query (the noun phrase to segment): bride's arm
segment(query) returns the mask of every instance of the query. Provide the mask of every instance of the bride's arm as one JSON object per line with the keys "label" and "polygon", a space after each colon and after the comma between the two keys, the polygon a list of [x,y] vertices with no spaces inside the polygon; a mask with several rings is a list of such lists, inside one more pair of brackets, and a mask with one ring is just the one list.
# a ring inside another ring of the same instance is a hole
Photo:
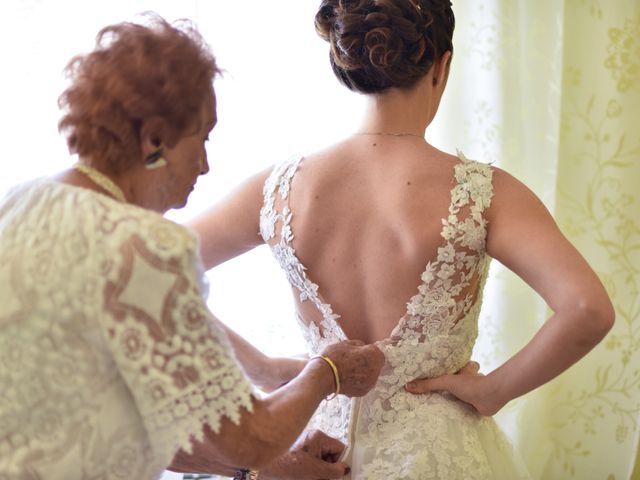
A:
{"label": "bride's arm", "polygon": [[606,291],[595,273],[576,249],[564,236],[543,204],[526,186],[497,168],[494,173],[494,197],[486,215],[489,222],[487,244],[488,253],[518,275],[543,297],[553,313],[528,344],[501,366],[487,375],[450,375],[428,380],[416,380],[406,387],[411,393],[423,393],[434,390],[447,390],[475,407],[482,414],[493,415],[509,401],[528,392],[549,381],[567,369],[586,354],[603,339],[614,323],[614,310]]}
{"label": "bride's arm", "polygon": [[[263,203],[263,186],[272,169],[269,168],[250,177],[233,190],[230,194],[188,223],[187,226],[196,232],[200,240],[200,252],[205,269],[210,269],[224,262],[264,243],[259,233],[260,210]],[[272,358],[265,355],[239,335],[224,324],[219,325],[225,330],[232,344],[236,357],[252,382],[265,391],[269,392],[286,383],[299,374],[306,364],[306,359],[298,358]]]}
{"label": "bride's arm", "polygon": [[263,201],[262,187],[272,169],[271,167],[248,178],[223,199],[209,208],[186,225],[195,231],[200,238],[200,251],[204,265],[207,270],[250,250],[264,243],[259,233],[260,211]]}

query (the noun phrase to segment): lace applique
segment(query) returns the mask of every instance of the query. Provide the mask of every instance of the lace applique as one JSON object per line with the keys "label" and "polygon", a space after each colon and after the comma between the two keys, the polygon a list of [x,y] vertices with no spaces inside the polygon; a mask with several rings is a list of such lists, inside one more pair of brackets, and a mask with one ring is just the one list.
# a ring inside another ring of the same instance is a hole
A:
{"label": "lace applique", "polygon": [[[292,213],[288,204],[288,197],[290,189],[290,183],[300,164],[302,157],[296,157],[277,166],[268,178],[263,189],[264,202],[260,215],[261,234],[266,243],[276,236],[276,222],[281,221],[281,227],[278,242],[272,246],[272,251],[280,266],[284,270],[290,284],[298,289],[301,303],[307,300],[312,301],[322,315],[322,320],[320,325],[322,329],[321,337],[335,341],[346,340],[346,337],[335,321],[340,317],[334,313],[331,306],[321,300],[318,294],[318,285],[308,279],[304,267],[297,257],[291,243],[294,237],[291,228]],[[275,195],[277,189],[283,204],[281,214],[275,208]]]}
{"label": "lace applique", "polygon": [[[418,289],[418,294],[411,298],[407,306],[408,319],[405,321],[413,339],[415,333],[421,333],[425,338],[452,329],[458,320],[467,314],[474,302],[473,295],[469,293],[460,298],[461,293],[469,286],[472,278],[483,277],[487,266],[484,253],[486,233],[486,221],[481,214],[490,204],[492,193],[492,171],[488,166],[474,162],[468,162],[460,152],[459,154],[463,161],[455,166],[455,178],[457,182],[452,191],[448,217],[442,220],[443,227],[441,234],[446,243],[437,250],[437,260],[428,263],[421,277],[422,282]],[[462,221],[458,216],[462,208],[470,205],[470,214]],[[422,318],[431,319],[423,323]]]}
{"label": "lace applique", "polygon": [[[396,478],[412,480],[444,479],[495,480],[514,480],[528,478],[526,470],[516,464],[514,451],[491,418],[478,416],[461,403],[441,395],[415,397],[402,392],[395,397],[395,409],[398,413],[393,419],[365,432],[359,431],[353,453],[352,468],[358,472],[353,478],[378,480]],[[360,415],[361,422],[364,415]]]}
{"label": "lace applique", "polygon": [[[406,312],[388,338],[377,344],[385,352],[386,361],[376,387],[363,398],[352,401],[344,397],[322,403],[309,426],[321,429],[349,444],[347,461],[351,462],[353,479],[384,480],[391,478],[422,479],[452,478],[505,480],[528,478],[526,472],[517,466],[513,451],[493,420],[476,415],[452,397],[440,394],[413,396],[404,391],[404,385],[415,378],[432,377],[457,371],[469,360],[477,334],[477,321],[481,304],[481,296],[490,259],[485,252],[487,222],[482,213],[492,203],[492,172],[489,166],[468,160],[459,152],[460,161],[454,168],[455,185],[452,189],[448,214],[442,221],[442,243],[434,260],[426,265],[417,292],[408,302]],[[301,303],[309,299],[323,315],[321,323],[306,322],[297,314],[309,352],[316,353],[327,345],[346,338],[336,321],[339,317],[320,298],[317,285],[309,279],[291,244],[294,236],[290,226],[292,213],[287,202],[291,181],[302,159],[298,158],[276,167],[264,185],[264,207],[261,212],[261,232],[265,241],[269,241],[274,255],[285,272],[290,283],[299,293]],[[281,224],[280,237],[275,239],[278,220]],[[276,207],[276,192],[280,194],[279,213]]]}

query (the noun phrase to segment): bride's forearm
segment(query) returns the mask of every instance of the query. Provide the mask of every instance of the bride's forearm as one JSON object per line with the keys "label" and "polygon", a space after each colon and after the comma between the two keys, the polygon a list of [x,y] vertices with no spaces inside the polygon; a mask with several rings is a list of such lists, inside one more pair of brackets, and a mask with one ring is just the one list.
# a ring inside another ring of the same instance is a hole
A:
{"label": "bride's forearm", "polygon": [[415,394],[422,394],[435,391],[448,391],[461,400],[471,405],[482,415],[493,415],[510,401],[544,384],[563,372],[585,355],[602,340],[613,324],[614,316],[612,305],[604,301],[600,307],[586,302],[568,310],[563,310],[553,315],[542,327],[527,345],[502,365],[487,375],[478,374],[476,369],[464,368],[456,374],[415,380],[406,385],[406,391]]}
{"label": "bride's forearm", "polygon": [[288,382],[299,374],[306,364],[306,359],[301,357],[291,358],[274,358],[267,356],[240,335],[218,320],[215,320],[225,332],[230,341],[237,359],[250,380],[259,387],[268,392],[273,390]]}
{"label": "bride's forearm", "polygon": [[243,337],[222,322],[216,319],[216,321],[225,332],[234,350],[235,355],[238,361],[251,381],[255,383],[261,376],[264,372],[268,372],[269,357],[268,357]]}
{"label": "bride's forearm", "polygon": [[587,309],[582,311],[564,312],[553,315],[541,328],[530,342],[521,350],[504,364],[486,376],[486,386],[491,396],[496,399],[498,409],[509,401],[522,395],[544,384],[563,372],[584,356],[602,340],[613,324],[613,313]]}

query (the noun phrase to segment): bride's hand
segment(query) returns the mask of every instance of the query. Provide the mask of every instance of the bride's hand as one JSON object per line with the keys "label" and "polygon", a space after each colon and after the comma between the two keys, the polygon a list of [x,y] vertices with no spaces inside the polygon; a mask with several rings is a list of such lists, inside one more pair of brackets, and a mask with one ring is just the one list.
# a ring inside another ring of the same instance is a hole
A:
{"label": "bride's hand", "polygon": [[468,404],[476,410],[480,415],[489,416],[494,415],[504,404],[499,401],[490,391],[490,386],[486,376],[479,372],[479,363],[471,361],[455,374],[444,375],[437,378],[417,379],[405,385],[405,389],[409,392],[415,394],[422,394],[437,391],[447,391],[462,401]]}

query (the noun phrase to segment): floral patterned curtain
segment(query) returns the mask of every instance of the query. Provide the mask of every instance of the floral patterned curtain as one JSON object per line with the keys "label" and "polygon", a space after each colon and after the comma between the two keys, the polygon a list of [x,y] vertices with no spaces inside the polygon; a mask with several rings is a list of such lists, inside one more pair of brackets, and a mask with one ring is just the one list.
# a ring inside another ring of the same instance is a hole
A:
{"label": "floral patterned curtain", "polygon": [[[458,146],[470,157],[494,162],[525,182],[541,197],[565,233],[598,272],[615,304],[617,321],[613,331],[593,352],[557,380],[509,405],[498,417],[527,461],[535,478],[552,480],[567,479],[629,480],[635,465],[640,431],[640,3],[636,0],[544,0],[536,3],[523,0],[459,0],[453,4],[458,21],[451,78],[433,134],[449,151]],[[526,343],[549,315],[545,305],[534,292],[502,267],[496,264],[485,297],[485,309],[476,356],[488,371]]]}

